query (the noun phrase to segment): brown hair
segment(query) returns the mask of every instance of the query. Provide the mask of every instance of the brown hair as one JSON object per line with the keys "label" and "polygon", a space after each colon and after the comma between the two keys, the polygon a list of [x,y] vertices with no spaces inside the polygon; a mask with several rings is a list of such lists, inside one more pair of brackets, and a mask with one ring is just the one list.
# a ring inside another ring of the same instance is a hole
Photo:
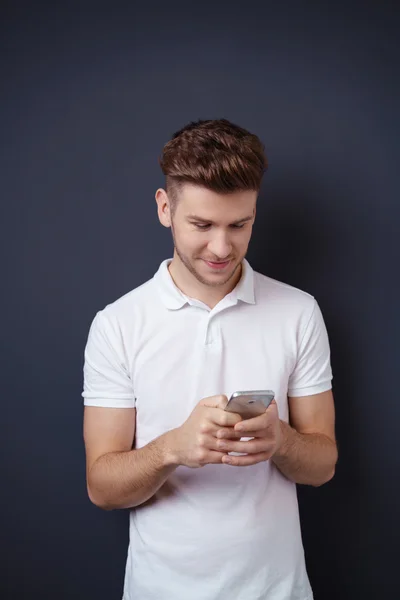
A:
{"label": "brown hair", "polygon": [[162,155],[159,160],[160,166],[166,178],[166,191],[170,197],[173,210],[177,199],[177,193],[185,182],[201,186],[216,192],[226,194],[241,190],[252,190],[259,191],[261,184],[262,177],[268,166],[263,144],[257,136],[225,119],[217,120],[199,120],[195,122],[191,122],[173,135],[172,139],[164,146]]}

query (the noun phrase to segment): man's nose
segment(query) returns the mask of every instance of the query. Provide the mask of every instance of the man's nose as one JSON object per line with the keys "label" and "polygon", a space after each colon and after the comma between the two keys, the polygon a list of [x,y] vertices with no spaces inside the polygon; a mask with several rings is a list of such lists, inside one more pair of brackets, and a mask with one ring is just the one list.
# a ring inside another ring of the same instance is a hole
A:
{"label": "man's nose", "polygon": [[209,242],[208,247],[209,251],[220,260],[222,260],[229,257],[232,249],[232,245],[227,234],[225,232],[214,235],[213,239]]}

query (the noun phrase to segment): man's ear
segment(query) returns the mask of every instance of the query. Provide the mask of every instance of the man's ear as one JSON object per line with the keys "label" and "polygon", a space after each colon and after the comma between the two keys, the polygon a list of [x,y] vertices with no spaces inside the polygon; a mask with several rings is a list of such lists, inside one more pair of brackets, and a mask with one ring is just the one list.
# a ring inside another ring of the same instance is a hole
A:
{"label": "man's ear", "polygon": [[160,222],[163,226],[168,228],[171,227],[171,219],[170,202],[167,193],[163,188],[159,188],[156,192],[155,197],[157,204],[157,211]]}

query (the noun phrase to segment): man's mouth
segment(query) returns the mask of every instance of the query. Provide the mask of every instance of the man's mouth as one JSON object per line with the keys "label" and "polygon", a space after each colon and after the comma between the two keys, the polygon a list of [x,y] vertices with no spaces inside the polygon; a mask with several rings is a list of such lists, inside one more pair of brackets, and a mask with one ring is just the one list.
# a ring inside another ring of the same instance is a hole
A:
{"label": "man's mouth", "polygon": [[228,266],[231,261],[230,260],[224,261],[214,262],[216,261],[210,261],[204,260],[205,263],[211,268],[217,270],[221,270]]}

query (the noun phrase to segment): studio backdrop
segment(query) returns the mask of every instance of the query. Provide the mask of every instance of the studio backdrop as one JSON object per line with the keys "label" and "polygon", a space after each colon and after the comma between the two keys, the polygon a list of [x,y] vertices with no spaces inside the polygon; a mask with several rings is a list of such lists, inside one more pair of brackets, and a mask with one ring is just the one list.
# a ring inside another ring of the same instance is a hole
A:
{"label": "studio backdrop", "polygon": [[192,120],[224,117],[256,133],[264,141],[269,164],[258,202],[258,213],[248,257],[253,269],[313,294],[323,313],[330,338],[339,456],[335,478],[320,488],[298,486],[302,530],[308,571],[316,600],[378,600],[398,594],[399,483],[400,467],[398,436],[400,413],[398,389],[400,322],[399,315],[399,10],[395,3],[263,2],[253,4],[159,3],[42,3],[6,2],[1,9],[1,150],[2,338],[1,459],[1,555],[0,597],[6,600],[51,599],[120,600],[128,542],[128,511],[103,512],[89,502],[86,491],[82,417],[83,354],[91,321],[97,311],[153,276],[162,260],[173,255],[170,233],[158,223],[154,193],[164,182],[157,158],[173,133]]}

